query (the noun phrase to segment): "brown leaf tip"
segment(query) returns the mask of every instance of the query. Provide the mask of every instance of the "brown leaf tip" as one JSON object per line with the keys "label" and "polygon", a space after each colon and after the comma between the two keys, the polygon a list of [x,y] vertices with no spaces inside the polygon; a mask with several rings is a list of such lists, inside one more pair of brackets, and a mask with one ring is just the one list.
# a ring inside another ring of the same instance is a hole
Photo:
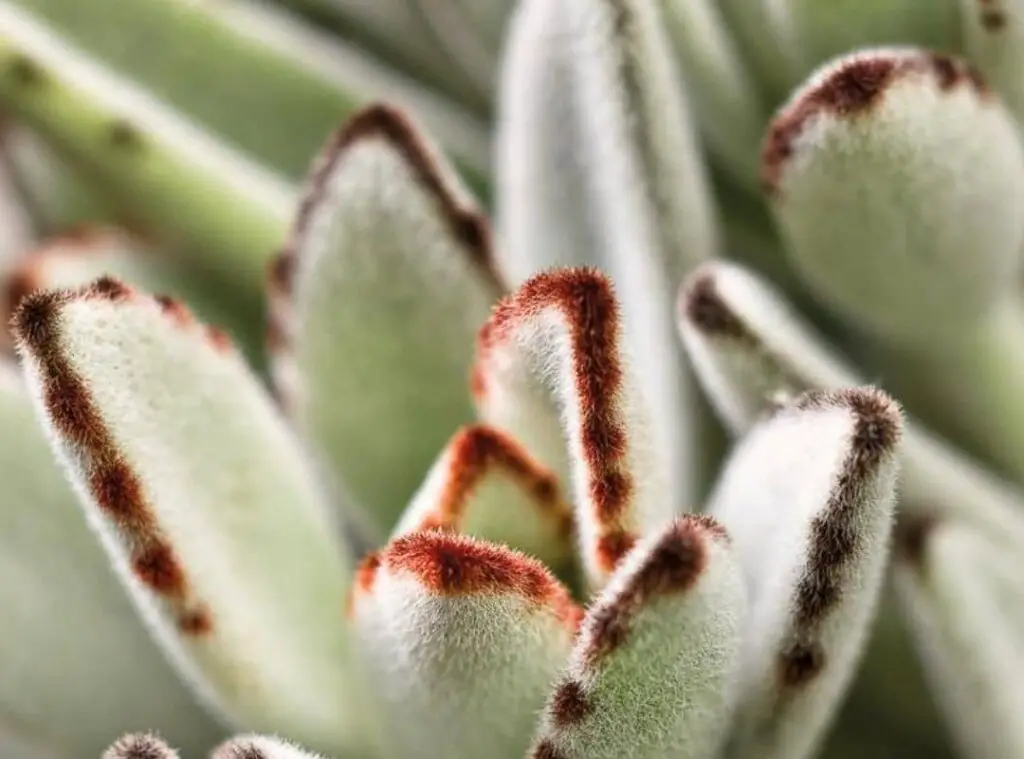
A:
{"label": "brown leaf tip", "polygon": [[722,540],[724,529],[711,516],[686,516],[676,519],[649,551],[641,566],[629,579],[628,584],[613,597],[603,601],[590,614],[590,642],[584,658],[592,667],[622,645],[628,637],[633,618],[648,601],[655,597],[687,592],[695,584],[707,565],[709,540]]}
{"label": "brown leaf tip", "polygon": [[1008,21],[1005,10],[1002,6],[1002,0],[979,0],[980,21],[984,29],[991,32],[995,32],[999,31],[1005,27]]}
{"label": "brown leaf tip", "polygon": [[588,489],[595,520],[604,534],[621,532],[619,522],[627,512],[635,486],[626,468],[627,432],[620,408],[624,377],[620,356],[620,311],[611,281],[598,270],[591,268],[564,268],[541,273],[528,280],[514,293],[499,302],[478,335],[477,354],[474,370],[473,389],[479,401],[485,399],[492,377],[488,375],[492,355],[513,340],[517,330],[546,311],[558,311],[564,319],[569,333],[572,380],[579,405],[581,449],[588,471]]}
{"label": "brown leaf tip", "polygon": [[561,729],[580,723],[591,713],[593,707],[588,698],[581,683],[573,678],[561,683],[554,691],[549,708],[551,719],[556,728]]}
{"label": "brown leaf tip", "polygon": [[497,468],[518,483],[524,491],[530,493],[541,513],[557,521],[564,535],[572,531],[572,512],[568,503],[563,497],[555,474],[535,459],[515,440],[500,430],[484,424],[473,424],[460,429],[451,440],[449,447],[451,465],[447,484],[438,502],[437,512],[428,516],[432,527],[448,527],[457,531],[469,499],[480,482]]}
{"label": "brown leaf tip", "polygon": [[568,756],[556,747],[550,739],[542,739],[532,751],[531,759],[568,759]]}
{"label": "brown leaf tip", "polygon": [[898,522],[895,536],[896,554],[900,559],[915,568],[923,568],[929,541],[940,523],[936,516],[931,514],[924,514],[911,517],[905,517]]}
{"label": "brown leaf tip", "polygon": [[[793,402],[794,408],[806,410],[822,410],[830,408],[846,408],[854,415],[855,427],[852,441],[853,457],[852,462],[858,464],[857,469],[861,470],[864,465],[874,465],[880,458],[893,450],[902,438],[903,422],[903,412],[899,403],[880,389],[870,386],[865,386],[831,391],[812,391],[804,393]],[[853,475],[863,477],[864,471],[853,471]]]}
{"label": "brown leaf tip", "polygon": [[787,104],[769,125],[762,148],[761,163],[762,181],[769,194],[777,193],[785,165],[793,153],[796,140],[803,132],[807,123],[821,114],[828,113],[839,119],[858,118],[875,110],[891,86],[911,74],[925,73],[933,77],[941,90],[947,91],[965,83],[980,94],[987,94],[988,88],[978,73],[964,62],[947,56],[926,52],[880,51],[851,55],[814,79]]}
{"label": "brown leaf tip", "polygon": [[355,113],[330,137],[309,174],[306,192],[300,206],[291,238],[285,250],[294,251],[299,248],[312,215],[320,204],[327,184],[337,165],[352,146],[373,139],[384,141],[399,155],[411,171],[416,182],[427,194],[436,199],[439,211],[447,223],[453,236],[464,246],[474,262],[501,292],[505,289],[494,262],[491,226],[476,206],[457,192],[439,164],[439,156],[413,119],[399,108],[385,103],[374,103]]}
{"label": "brown leaf tip", "polygon": [[688,282],[680,292],[677,308],[680,318],[705,334],[716,337],[745,341],[750,339],[750,332],[747,327],[729,306],[719,293],[714,272],[702,267],[695,271]]}
{"label": "brown leaf tip", "polygon": [[123,736],[104,753],[104,759],[176,759],[177,753],[156,735],[139,733]]}
{"label": "brown leaf tip", "polygon": [[817,677],[824,669],[827,657],[824,651],[818,643],[814,642],[807,643],[797,642],[782,652],[779,659],[779,677],[783,686],[790,689],[797,689],[805,686]]}
{"label": "brown leaf tip", "polygon": [[448,597],[475,595],[517,596],[537,606],[550,609],[568,626],[575,628],[581,613],[567,591],[539,561],[507,548],[465,536],[439,531],[415,532],[396,539],[385,549],[380,559],[381,567],[392,573],[414,575],[428,593]]}

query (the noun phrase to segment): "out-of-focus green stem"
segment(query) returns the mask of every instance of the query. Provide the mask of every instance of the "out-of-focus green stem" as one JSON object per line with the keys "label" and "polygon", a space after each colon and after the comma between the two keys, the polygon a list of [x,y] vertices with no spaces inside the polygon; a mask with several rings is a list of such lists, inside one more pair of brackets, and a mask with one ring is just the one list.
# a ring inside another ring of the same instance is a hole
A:
{"label": "out-of-focus green stem", "polygon": [[267,260],[283,240],[296,202],[293,186],[251,163],[163,106],[106,71],[26,15],[0,5],[0,106],[38,130],[65,158],[94,178],[132,220],[175,243],[208,271],[227,277],[251,292],[262,287]]}
{"label": "out-of-focus green stem", "polygon": [[302,176],[329,133],[354,111],[370,100],[387,99],[414,110],[451,154],[469,182],[479,189],[485,185],[484,172],[489,155],[484,124],[455,103],[404,77],[365,54],[269,5],[239,0],[196,1],[192,0],[4,0],[11,10],[24,9],[118,74],[133,81],[192,120],[214,132],[273,169],[294,179]]}

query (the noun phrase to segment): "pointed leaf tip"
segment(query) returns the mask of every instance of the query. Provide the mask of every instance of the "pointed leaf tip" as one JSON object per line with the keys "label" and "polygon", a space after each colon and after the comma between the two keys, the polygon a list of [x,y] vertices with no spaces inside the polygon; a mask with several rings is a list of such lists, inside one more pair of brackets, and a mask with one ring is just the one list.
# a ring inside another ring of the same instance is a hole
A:
{"label": "pointed leaf tip", "polygon": [[272,737],[258,735],[236,736],[215,748],[211,755],[211,759],[322,759],[318,756],[304,751],[296,746]]}
{"label": "pointed leaf tip", "polygon": [[[636,540],[642,526],[662,522],[675,508],[664,492],[665,473],[661,453],[648,435],[650,414],[622,345],[621,312],[610,280],[594,268],[552,270],[535,276],[496,306],[478,337],[472,386],[480,415],[490,422],[507,429],[537,455],[563,472],[567,446],[578,510],[577,526],[585,565],[592,580],[600,585]],[[561,421],[549,401],[563,409]]]}
{"label": "pointed leaf tip", "polygon": [[270,267],[268,284],[270,315],[267,338],[275,384],[284,406],[321,460],[336,489],[349,495],[362,511],[359,516],[382,536],[388,533],[452,430],[472,420],[472,407],[465,391],[465,378],[472,360],[473,337],[504,288],[494,262],[489,224],[453,168],[409,114],[380,103],[357,112],[327,142],[308,174],[299,211],[282,253]]}

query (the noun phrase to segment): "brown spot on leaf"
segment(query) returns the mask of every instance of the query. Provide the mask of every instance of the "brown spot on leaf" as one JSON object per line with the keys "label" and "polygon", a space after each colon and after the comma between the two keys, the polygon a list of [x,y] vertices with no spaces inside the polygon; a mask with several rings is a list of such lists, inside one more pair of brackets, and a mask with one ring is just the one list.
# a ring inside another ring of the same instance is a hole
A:
{"label": "brown spot on leaf", "polygon": [[39,86],[46,82],[46,74],[43,68],[35,61],[23,54],[14,54],[8,58],[7,72],[13,82],[21,86]]}
{"label": "brown spot on leaf", "polygon": [[560,729],[576,724],[584,720],[591,712],[592,706],[582,686],[578,681],[569,679],[561,683],[554,692],[549,711],[554,725]]}
{"label": "brown spot on leaf", "polygon": [[138,150],[143,144],[143,138],[141,133],[135,125],[124,119],[116,119],[111,121],[108,127],[108,138],[111,144],[116,148],[124,150]]}
{"label": "brown spot on leaf", "polygon": [[628,440],[621,404],[623,388],[623,371],[620,359],[620,313],[610,280],[595,269],[580,268],[541,273],[526,281],[519,290],[499,303],[479,333],[473,387],[478,399],[483,400],[491,380],[489,369],[493,354],[511,343],[515,332],[543,312],[553,310],[563,315],[569,332],[571,368],[580,421],[579,443],[588,472],[587,485],[598,537],[622,532],[625,524],[630,523],[634,483],[625,462]]}
{"label": "brown spot on leaf", "polygon": [[716,285],[714,274],[710,270],[695,275],[689,284],[682,290],[679,305],[680,316],[706,334],[726,337],[734,340],[747,341],[751,338],[749,330],[719,295]]}
{"label": "brown spot on leaf", "polygon": [[500,474],[506,476],[527,494],[541,516],[550,521],[560,537],[569,537],[572,527],[572,514],[570,506],[562,496],[555,474],[535,459],[513,439],[498,429],[482,424],[475,424],[463,428],[454,435],[448,447],[450,466],[446,483],[436,505],[436,509],[426,516],[420,530],[428,527],[449,529],[461,533],[466,511],[477,488],[489,475]]}
{"label": "brown spot on leaf", "polygon": [[797,585],[795,619],[799,631],[810,639],[810,632],[841,599],[846,566],[859,550],[859,537],[857,527],[857,507],[862,501],[865,484],[874,476],[885,457],[892,453],[902,434],[902,413],[898,404],[882,392],[872,388],[855,388],[832,392],[810,392],[795,401],[794,407],[800,409],[846,408],[854,417],[854,429],[849,451],[824,510],[812,522],[805,572]]}
{"label": "brown spot on leaf", "polygon": [[779,661],[781,683],[788,688],[799,688],[806,685],[816,677],[824,668],[826,661],[826,655],[819,645],[813,643],[796,643],[784,651],[781,655]]}
{"label": "brown spot on leaf", "polygon": [[841,63],[825,76],[799,93],[770,123],[762,148],[761,163],[762,181],[769,195],[777,192],[785,164],[793,153],[795,142],[811,119],[824,113],[829,113],[840,119],[853,119],[872,112],[882,100],[891,86],[908,75],[925,72],[932,74],[941,90],[948,91],[961,84],[968,84],[980,94],[987,94],[987,87],[977,72],[961,60],[933,53],[906,54],[882,52],[852,56]]}
{"label": "brown spot on leaf", "polygon": [[412,533],[394,540],[381,555],[381,565],[391,572],[413,574],[428,592],[443,596],[487,595],[518,596],[538,606],[550,609],[565,624],[574,630],[581,613],[567,591],[539,561],[506,548],[464,536],[438,531]]}
{"label": "brown spot on leaf", "polygon": [[589,666],[595,666],[624,643],[628,637],[632,622],[637,614],[652,598],[686,592],[694,585],[707,564],[707,540],[720,539],[721,528],[709,516],[695,517],[689,515],[677,519],[652,548],[641,566],[630,578],[626,586],[613,597],[603,600],[588,613],[584,623],[591,637],[584,658]]}
{"label": "brown spot on leaf", "polygon": [[136,296],[132,290],[113,277],[103,277],[75,289],[38,291],[24,298],[10,322],[23,358],[37,368],[44,402],[51,423],[78,469],[100,513],[109,520],[135,573],[144,584],[169,603],[181,629],[188,634],[204,634],[212,630],[213,622],[209,610],[193,596],[184,570],[176,558],[171,543],[163,533],[149,504],[141,480],[117,445],[87,386],[70,361],[67,346],[62,344],[61,311],[71,303],[100,299],[118,304]]}
{"label": "brown spot on leaf", "polygon": [[909,517],[905,517],[898,522],[895,538],[897,556],[915,568],[921,568],[924,563],[928,542],[934,530],[939,525],[939,519],[934,515],[928,514]]}
{"label": "brown spot on leaf", "polygon": [[267,754],[263,751],[251,741],[243,739],[233,739],[219,746],[213,753],[211,759],[268,759]]}

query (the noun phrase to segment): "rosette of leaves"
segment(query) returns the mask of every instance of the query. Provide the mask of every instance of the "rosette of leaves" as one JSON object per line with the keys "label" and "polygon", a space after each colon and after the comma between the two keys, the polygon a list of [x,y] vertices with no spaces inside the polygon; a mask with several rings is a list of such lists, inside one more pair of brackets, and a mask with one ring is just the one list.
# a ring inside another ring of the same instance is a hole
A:
{"label": "rosette of leaves", "polygon": [[[96,752],[118,731],[156,729],[189,754],[204,751],[230,730],[273,733],[335,756],[810,756],[837,721],[829,755],[934,754],[950,743],[965,757],[1021,757],[1024,524],[1021,498],[1018,265],[1024,226],[1017,67],[1024,14],[1015,2],[861,3],[568,0],[509,3],[187,3],[174,0],[99,3],[17,0],[0,7],[0,105],[13,120],[4,130],[3,249],[11,259],[7,298],[29,393],[11,367],[11,492],[2,508],[13,521],[2,553],[18,578],[3,605],[20,611],[0,660],[13,685],[1,706],[7,741],[45,756]],[[897,457],[900,469],[893,583],[846,709],[840,709],[873,608],[888,544],[886,482],[853,465]],[[235,338],[258,369],[263,275],[271,260],[268,344],[276,411],[221,332],[202,327],[177,300],[143,294],[171,291]],[[360,111],[326,146],[304,186],[293,184],[331,127],[367,99],[388,98],[428,127],[455,162],[450,167],[409,118],[389,106]],[[715,440],[693,376],[737,445],[715,477]],[[40,422],[116,572],[112,576],[49,458]],[[225,756],[295,756],[296,749],[267,737],[224,744]],[[514,608],[557,622],[565,652],[532,627],[509,623]],[[742,601],[704,585],[721,551]],[[459,178],[493,197],[496,241]],[[139,735],[110,749],[119,758],[171,750]],[[892,401],[863,387],[868,378],[897,395],[912,414],[901,437]],[[912,635],[931,695],[916,687],[916,667],[898,632],[901,615]],[[70,218],[117,223],[54,236]],[[666,536],[674,547],[672,573],[655,557]],[[944,713],[951,741],[932,722],[931,701]],[[67,653],[50,663],[26,643]],[[383,546],[357,569],[363,546]],[[514,649],[516,634],[539,648]]]}

